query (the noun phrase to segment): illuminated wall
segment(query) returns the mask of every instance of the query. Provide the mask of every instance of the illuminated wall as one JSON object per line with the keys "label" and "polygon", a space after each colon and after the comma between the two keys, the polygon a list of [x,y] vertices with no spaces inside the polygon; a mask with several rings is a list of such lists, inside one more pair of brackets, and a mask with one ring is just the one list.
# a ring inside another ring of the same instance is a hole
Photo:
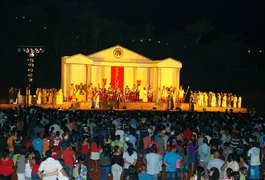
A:
{"label": "illuminated wall", "polygon": [[82,83],[85,84],[86,82],[86,69],[85,65],[83,65],[71,64],[70,69],[71,70],[70,83],[78,84]]}
{"label": "illuminated wall", "polygon": [[133,84],[135,84],[134,79],[134,74],[133,76],[134,72],[134,68],[132,67],[125,67],[124,70],[124,87],[126,87],[128,85],[129,88],[133,87]]}
{"label": "illuminated wall", "polygon": [[170,68],[161,68],[161,76],[160,87],[166,86],[167,87],[173,86],[172,85],[174,73],[174,69]]}

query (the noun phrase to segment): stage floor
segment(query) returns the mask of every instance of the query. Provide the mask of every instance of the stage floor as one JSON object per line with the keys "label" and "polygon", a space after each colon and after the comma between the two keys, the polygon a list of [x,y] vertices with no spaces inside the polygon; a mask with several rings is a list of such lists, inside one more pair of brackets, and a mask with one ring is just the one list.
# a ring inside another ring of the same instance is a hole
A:
{"label": "stage floor", "polygon": [[[111,110],[109,109],[116,110],[121,110],[125,111],[128,110],[132,110],[159,111],[167,111],[168,109],[165,103],[145,102],[129,102],[125,103],[120,103],[119,108],[115,108],[111,106],[107,108],[103,109],[93,108],[89,107],[87,103],[75,103],[74,106],[76,109],[85,110]],[[245,108],[231,108],[211,107],[198,107],[194,106],[194,111],[199,112],[226,112],[243,113],[247,113],[247,109]],[[56,109],[60,109],[58,108],[65,110],[69,109],[72,103],[70,102],[64,102],[63,104],[59,105],[44,104],[36,105],[36,106],[47,109],[49,108]],[[190,111],[189,104],[187,103],[183,103],[181,104],[180,104],[179,108],[175,108],[169,111]],[[8,109],[10,108],[14,109],[18,107],[20,105],[14,104],[0,104],[0,109]]]}

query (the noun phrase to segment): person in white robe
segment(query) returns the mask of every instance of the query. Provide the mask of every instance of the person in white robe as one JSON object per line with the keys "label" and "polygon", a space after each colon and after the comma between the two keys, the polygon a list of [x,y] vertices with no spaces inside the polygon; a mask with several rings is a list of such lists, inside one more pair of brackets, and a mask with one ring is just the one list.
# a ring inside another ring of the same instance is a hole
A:
{"label": "person in white robe", "polygon": [[147,98],[148,92],[146,88],[147,87],[144,87],[142,92],[143,96],[142,94],[142,100],[143,102],[147,102]]}
{"label": "person in white robe", "polygon": [[238,98],[238,108],[241,108],[242,102],[242,97],[240,95]]}
{"label": "person in white robe", "polygon": [[212,94],[211,103],[211,107],[216,107],[216,97],[215,93]]}
{"label": "person in white robe", "polygon": [[222,99],[222,107],[225,108],[227,107],[227,96],[225,92]]}
{"label": "person in white robe", "polygon": [[238,99],[236,95],[234,95],[233,98],[233,108],[237,108],[237,101]]}
{"label": "person in white robe", "polygon": [[42,102],[42,93],[40,92],[42,92],[40,88],[38,88],[36,93],[37,97],[37,103],[39,106]]}

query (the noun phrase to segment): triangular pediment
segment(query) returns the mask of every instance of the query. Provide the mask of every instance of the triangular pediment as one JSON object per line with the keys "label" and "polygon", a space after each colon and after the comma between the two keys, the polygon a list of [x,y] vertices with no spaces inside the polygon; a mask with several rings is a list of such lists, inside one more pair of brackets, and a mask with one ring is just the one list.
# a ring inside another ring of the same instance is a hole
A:
{"label": "triangular pediment", "polygon": [[182,68],[182,63],[179,61],[172,58],[167,58],[163,60],[155,61],[157,62],[157,66],[160,67],[171,67]]}
{"label": "triangular pediment", "polygon": [[91,59],[84,55],[79,53],[80,54],[72,55],[74,56],[69,56],[63,57],[67,60],[66,61],[65,63],[70,64],[93,64],[93,60],[91,60]]}
{"label": "triangular pediment", "polygon": [[93,59],[93,61],[98,62],[118,62],[135,63],[154,63],[152,60],[144,56],[133,51],[123,47],[119,45],[117,45],[101,51],[88,55],[87,57]]}

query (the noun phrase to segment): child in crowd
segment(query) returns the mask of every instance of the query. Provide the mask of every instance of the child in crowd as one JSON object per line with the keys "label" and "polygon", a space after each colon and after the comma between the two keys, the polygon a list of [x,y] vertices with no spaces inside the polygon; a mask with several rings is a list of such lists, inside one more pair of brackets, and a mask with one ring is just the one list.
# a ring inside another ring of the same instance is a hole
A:
{"label": "child in crowd", "polygon": [[73,170],[73,175],[75,178],[75,180],[87,180],[88,175],[88,171],[82,158],[79,158],[79,159],[75,161],[74,166],[75,166]]}
{"label": "child in crowd", "polygon": [[150,175],[146,173],[146,165],[144,164],[142,164],[140,168],[140,173],[138,174],[139,180],[152,180],[152,176],[150,176]]}

